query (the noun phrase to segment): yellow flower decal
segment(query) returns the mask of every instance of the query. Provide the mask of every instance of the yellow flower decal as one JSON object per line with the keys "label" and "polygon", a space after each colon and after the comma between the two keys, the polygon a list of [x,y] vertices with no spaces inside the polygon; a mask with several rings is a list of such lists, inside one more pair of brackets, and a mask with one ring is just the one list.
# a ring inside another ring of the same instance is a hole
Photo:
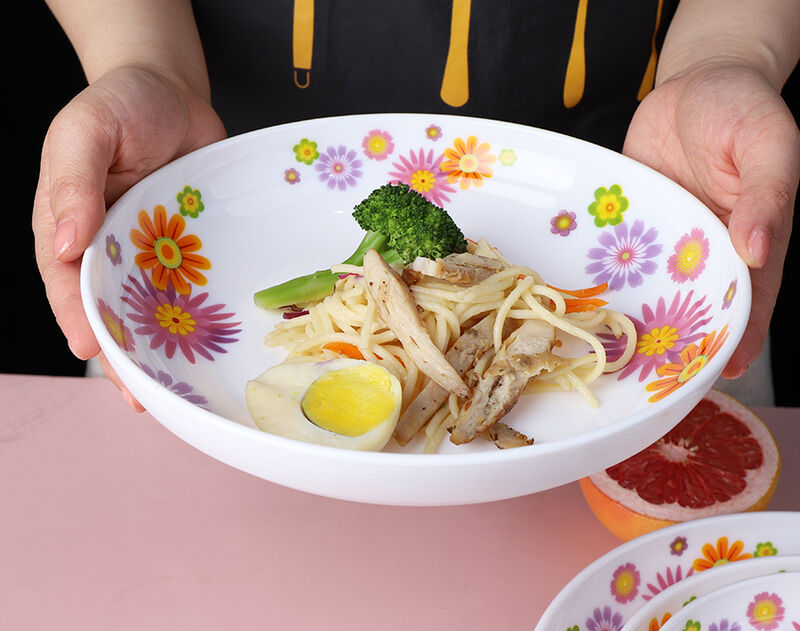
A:
{"label": "yellow flower decal", "polygon": [[310,166],[320,155],[317,143],[306,138],[303,138],[293,149],[297,161]]}
{"label": "yellow flower decal", "polygon": [[182,215],[197,218],[200,212],[204,211],[204,205],[201,198],[201,194],[199,190],[193,189],[189,186],[185,186],[182,191],[177,194],[177,200],[179,205],[179,209]]}
{"label": "yellow flower decal", "polygon": [[703,369],[722,347],[728,337],[728,328],[726,324],[720,332],[714,331],[705,337],[697,344],[691,344],[682,350],[680,354],[680,363],[668,363],[661,366],[656,371],[663,379],[649,383],[645,390],[657,393],[649,398],[649,402],[656,402],[664,398],[681,387]]}
{"label": "yellow flower decal", "polygon": [[460,138],[455,139],[452,147],[444,150],[444,160],[439,168],[447,175],[447,181],[451,183],[459,182],[460,188],[467,189],[471,185],[478,187],[482,186],[484,179],[492,177],[493,172],[490,167],[496,160],[496,156],[489,153],[490,145],[485,142],[479,143],[475,136],[469,136],[466,141]]}
{"label": "yellow flower decal", "polygon": [[744,545],[741,541],[737,541],[730,545],[727,537],[723,536],[718,539],[716,546],[709,543],[705,544],[702,549],[703,557],[695,560],[693,563],[693,569],[698,572],[707,570],[720,565],[741,560],[752,558],[752,555],[748,553],[743,553]]}
{"label": "yellow flower decal", "polygon": [[642,353],[648,356],[661,355],[671,349],[680,337],[675,327],[666,325],[659,328],[654,328],[649,333],[645,333],[641,335],[637,343],[637,352]]}
{"label": "yellow flower decal", "polygon": [[615,226],[622,222],[623,218],[623,214],[627,209],[629,205],[629,200],[622,195],[622,189],[618,184],[614,184],[609,188],[601,187],[595,190],[595,201],[588,208],[588,212],[595,217],[594,222],[596,226],[601,227],[608,225]]}

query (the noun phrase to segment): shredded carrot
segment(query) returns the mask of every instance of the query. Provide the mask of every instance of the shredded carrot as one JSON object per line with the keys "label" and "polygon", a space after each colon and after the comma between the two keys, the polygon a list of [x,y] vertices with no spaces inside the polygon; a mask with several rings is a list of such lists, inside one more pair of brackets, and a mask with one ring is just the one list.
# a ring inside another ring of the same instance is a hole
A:
{"label": "shredded carrot", "polygon": [[578,298],[587,298],[599,295],[608,289],[608,282],[596,286],[575,290],[571,290],[561,289],[548,284],[547,286],[561,293]]}
{"label": "shredded carrot", "polygon": [[571,313],[592,311],[607,304],[607,301],[594,298],[568,298],[565,299],[566,313]]}
{"label": "shredded carrot", "polygon": [[331,342],[323,346],[323,348],[327,349],[353,359],[364,360],[364,357],[358,348],[353,344],[342,342]]}

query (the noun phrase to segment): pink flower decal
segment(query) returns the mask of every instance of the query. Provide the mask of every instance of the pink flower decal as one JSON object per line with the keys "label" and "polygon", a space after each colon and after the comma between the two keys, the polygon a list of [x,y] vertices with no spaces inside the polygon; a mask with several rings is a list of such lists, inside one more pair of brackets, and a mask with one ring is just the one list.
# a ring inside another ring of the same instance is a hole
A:
{"label": "pink flower decal", "polygon": [[392,136],[386,131],[376,129],[369,132],[362,141],[362,145],[365,155],[369,158],[378,161],[384,160],[394,151],[394,145]]}
{"label": "pink flower decal", "polygon": [[565,237],[569,235],[577,226],[576,217],[576,213],[565,210],[560,210],[555,216],[550,219],[551,226],[550,230],[552,234],[556,234]]}
{"label": "pink flower decal", "polygon": [[625,603],[634,599],[637,595],[640,582],[640,574],[633,563],[628,563],[618,567],[613,574],[612,580],[610,584],[611,593],[618,603]]}
{"label": "pink flower decal", "polygon": [[284,171],[284,180],[288,183],[292,185],[296,184],[300,182],[301,178],[300,174],[298,170],[294,168],[289,168]]}
{"label": "pink flower decal", "polygon": [[[684,298],[678,291],[669,304],[663,297],[659,298],[655,306],[643,305],[641,320],[629,314],[637,332],[637,340],[636,351],[630,361],[619,374],[618,379],[622,380],[639,370],[639,381],[645,381],[653,371],[666,362],[675,362],[679,360],[681,351],[689,344],[694,343],[705,335],[703,327],[713,319],[708,315],[711,305],[705,304],[705,297],[693,300],[693,291],[689,291]],[[618,339],[612,335],[601,335],[609,357],[620,357],[626,341],[625,335]]]}
{"label": "pink flower decal", "polygon": [[446,176],[440,168],[444,156],[434,157],[433,149],[426,151],[420,147],[419,152],[410,151],[408,157],[400,156],[399,161],[393,163],[394,170],[389,172],[390,183],[404,183],[433,203],[441,206],[450,201],[449,195],[455,192],[455,188],[448,183]]}
{"label": "pink flower decal", "polygon": [[212,353],[227,353],[222,345],[237,342],[235,335],[242,330],[236,328],[240,323],[229,320],[235,314],[223,312],[224,304],[206,305],[209,294],[185,295],[177,294],[171,286],[164,290],[156,289],[143,272],[141,282],[128,275],[129,285],[123,285],[126,294],[122,298],[134,311],[127,314],[129,318],[140,325],[134,330],[137,334],[149,337],[151,350],[163,347],[167,358],[172,358],[178,348],[189,362],[195,363],[197,354],[209,360],[214,360]]}
{"label": "pink flower decal", "polygon": [[[672,568],[667,568],[663,575],[658,571],[655,583],[647,583],[649,594],[643,594],[643,600],[649,600],[670,586],[681,581],[684,577],[682,568],[678,566],[673,573]],[[687,577],[693,574],[693,569],[690,569],[686,576]]]}
{"label": "pink flower decal", "polygon": [[690,233],[685,234],[674,247],[674,252],[667,261],[667,270],[671,275],[673,282],[682,283],[688,280],[696,280],[705,268],[705,263],[709,255],[709,242],[702,230],[694,227]]}
{"label": "pink flower decal", "polygon": [[769,631],[778,627],[785,615],[785,609],[783,605],[783,601],[776,593],[763,592],[756,595],[753,600],[749,604],[747,610],[747,616],[750,623],[753,627],[762,631]]}

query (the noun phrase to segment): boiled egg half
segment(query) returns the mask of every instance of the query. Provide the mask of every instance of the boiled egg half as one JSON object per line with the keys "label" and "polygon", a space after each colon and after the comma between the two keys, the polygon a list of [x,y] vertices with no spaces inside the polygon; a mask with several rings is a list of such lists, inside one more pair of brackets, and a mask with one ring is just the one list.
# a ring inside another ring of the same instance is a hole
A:
{"label": "boiled egg half", "polygon": [[246,403],[254,422],[263,431],[301,441],[349,449],[377,451],[383,448],[390,439],[398,421],[402,400],[402,390],[399,380],[382,366],[363,360],[341,358],[321,362],[307,361],[290,361],[271,367],[255,379],[248,381],[246,388]]}

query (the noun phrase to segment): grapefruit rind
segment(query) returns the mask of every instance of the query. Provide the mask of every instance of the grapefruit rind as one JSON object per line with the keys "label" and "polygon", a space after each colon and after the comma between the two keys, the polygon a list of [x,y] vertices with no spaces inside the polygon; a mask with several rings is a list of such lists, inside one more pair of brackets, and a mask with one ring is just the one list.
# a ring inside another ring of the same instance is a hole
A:
{"label": "grapefruit rind", "polygon": [[579,484],[587,504],[604,527],[621,540],[627,541],[643,534],[680,522],[731,513],[765,510],[769,505],[777,484],[781,463],[778,446],[772,434],[760,418],[750,409],[725,393],[712,389],[705,397],[720,407],[721,411],[733,414],[748,427],[763,450],[763,463],[759,469],[748,471],[746,478],[746,489],[729,500],[701,509],[684,508],[677,504],[655,505],[644,501],[635,491],[623,488],[604,471],[581,479]]}

